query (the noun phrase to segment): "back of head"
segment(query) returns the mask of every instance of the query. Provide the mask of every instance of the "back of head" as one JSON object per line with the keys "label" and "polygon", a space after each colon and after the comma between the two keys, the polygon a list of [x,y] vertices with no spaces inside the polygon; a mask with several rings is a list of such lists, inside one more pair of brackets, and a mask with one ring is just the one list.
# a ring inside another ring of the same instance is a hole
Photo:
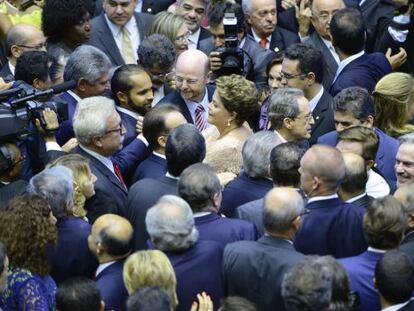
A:
{"label": "back of head", "polygon": [[365,161],[362,157],[356,154],[352,153],[343,153],[343,157],[345,165],[345,176],[340,186],[341,190],[347,193],[351,193],[364,192],[368,178]]}
{"label": "back of head", "polygon": [[165,36],[161,34],[152,34],[141,41],[141,42],[138,48],[138,58],[141,65],[145,68],[152,68],[156,66],[161,69],[169,70],[173,65],[176,59],[176,51],[174,46],[170,39]]}
{"label": "back of head", "polygon": [[30,85],[33,85],[35,79],[45,82],[49,82],[49,58],[46,51],[27,51],[22,54],[18,59],[16,63],[15,70],[15,80],[21,80],[25,82]]}
{"label": "back of head", "polygon": [[71,311],[75,310],[80,311],[100,311],[102,306],[101,298],[101,294],[94,281],[87,278],[81,277],[75,277],[68,279],[61,284],[60,284],[58,289],[56,293],[56,306],[57,310],[62,311]]}
{"label": "back of head", "polygon": [[329,306],[331,301],[332,283],[332,278],[329,270],[313,258],[309,258],[292,267],[284,276],[282,284],[282,296],[284,300],[286,310],[291,311],[323,311],[329,310]]}
{"label": "back of head", "polygon": [[54,166],[43,171],[31,178],[28,190],[29,192],[37,195],[45,199],[49,204],[54,216],[58,218],[66,216],[71,213],[73,197],[73,175],[71,170],[63,166]]}
{"label": "back of head", "polygon": [[268,107],[268,117],[271,124],[272,128],[276,130],[282,128],[284,119],[287,117],[293,118],[298,116],[300,112],[299,109],[298,98],[305,96],[302,90],[291,88],[282,88],[276,90],[269,98],[270,103]]}
{"label": "back of head", "polygon": [[65,66],[64,75],[63,74],[64,81],[74,80],[77,84],[81,78],[85,79],[88,83],[93,84],[99,80],[103,74],[108,72],[111,66],[111,62],[105,53],[104,53],[99,49],[93,46],[89,45],[81,45],[72,52]]}
{"label": "back of head", "polygon": [[14,25],[9,29],[7,33],[6,44],[7,52],[7,56],[11,56],[11,49],[13,45],[17,46],[26,45],[29,40],[31,35],[35,32],[41,32],[39,29],[32,25],[27,24],[23,23],[19,23]]}
{"label": "back of head", "polygon": [[369,246],[382,250],[386,250],[398,247],[402,239],[405,230],[406,220],[402,206],[393,196],[389,195],[384,197],[373,200],[366,212],[364,216],[363,226],[366,239]]}
{"label": "back of head", "polygon": [[130,295],[127,301],[127,311],[172,311],[171,299],[168,294],[163,288],[156,286],[151,286],[149,287],[144,287],[140,288]]}
{"label": "back of head", "polygon": [[185,168],[193,164],[203,161],[206,153],[206,147],[204,138],[196,127],[191,124],[183,124],[174,129],[170,134],[167,140],[165,152],[167,163],[167,171],[174,176],[179,176]]}
{"label": "back of head", "polygon": [[219,310],[222,311],[257,311],[257,308],[253,303],[246,299],[242,297],[238,296],[230,296],[228,297],[223,299]]}
{"label": "back of head", "polygon": [[270,162],[270,154],[272,150],[276,145],[278,141],[276,134],[272,131],[260,131],[248,137],[244,144],[242,149],[243,167],[243,171],[249,176],[253,178],[266,178],[269,174],[268,170]]}
{"label": "back of head", "polygon": [[148,35],[156,34],[160,34],[165,36],[172,42],[176,41],[176,37],[179,30],[185,23],[185,19],[181,16],[170,12],[162,11],[156,14]]}
{"label": "back of head", "polygon": [[221,195],[221,186],[218,178],[214,171],[208,164],[198,163],[192,165],[184,170],[180,177],[178,184],[178,193],[190,206],[194,213],[206,211],[210,211],[213,207],[213,200],[216,195]]}
{"label": "back of head", "polygon": [[404,211],[407,215],[412,214],[414,213],[414,184],[410,183],[409,184],[405,184],[401,186],[395,191],[394,196],[402,205]]}
{"label": "back of head", "polygon": [[145,220],[147,230],[152,241],[157,249],[164,251],[174,251],[185,250],[195,244],[198,238],[198,232],[194,224],[193,214],[189,205],[182,199],[173,195],[165,195],[158,200],[157,204],[148,210]]}
{"label": "back of head", "polygon": [[287,188],[280,187],[274,188],[267,193],[264,199],[263,223],[265,231],[270,234],[285,234],[292,229],[294,220],[304,212],[304,203],[300,194],[294,188]]}
{"label": "back of head", "polygon": [[298,61],[298,67],[299,73],[304,74],[313,73],[315,77],[315,81],[318,83],[322,83],[323,77],[324,60],[322,52],[316,48],[309,44],[298,43],[292,45],[286,49],[285,54],[285,58]]}
{"label": "back of head", "polygon": [[352,55],[356,54],[360,52],[364,49],[365,41],[365,26],[362,14],[358,9],[354,8],[345,8],[336,12],[332,18],[330,25],[330,32],[332,37],[332,41],[333,45],[346,55]]}
{"label": "back of head", "polygon": [[138,251],[129,256],[124,265],[123,272],[123,278],[126,289],[130,295],[137,290],[144,287],[155,286],[162,288],[167,292],[174,308],[177,306],[178,302],[176,292],[176,278],[174,270],[167,256],[162,252],[158,250],[149,250],[145,251]]}
{"label": "back of head", "polygon": [[298,171],[300,165],[300,161],[306,151],[293,142],[287,142],[279,145],[272,149],[270,156],[270,173],[273,181],[275,185],[284,186],[288,186],[299,187],[300,181],[300,175]]}
{"label": "back of head", "polygon": [[347,128],[342,131],[338,133],[338,143],[343,141],[346,142],[356,142],[361,144],[362,148],[362,152],[361,156],[363,157],[365,161],[375,161],[379,145],[379,139],[374,129],[369,128],[362,126],[356,126]]}
{"label": "back of head", "polygon": [[389,303],[393,305],[403,303],[409,300],[414,289],[414,266],[409,256],[400,250],[390,250],[384,254],[384,255],[377,263],[375,270],[375,284],[382,297]]}
{"label": "back of head", "polygon": [[371,96],[367,90],[363,88],[359,87],[350,87],[342,90],[334,97],[333,104],[333,108],[334,112],[351,113],[354,117],[362,122],[366,121],[369,116],[375,117],[374,106]]}

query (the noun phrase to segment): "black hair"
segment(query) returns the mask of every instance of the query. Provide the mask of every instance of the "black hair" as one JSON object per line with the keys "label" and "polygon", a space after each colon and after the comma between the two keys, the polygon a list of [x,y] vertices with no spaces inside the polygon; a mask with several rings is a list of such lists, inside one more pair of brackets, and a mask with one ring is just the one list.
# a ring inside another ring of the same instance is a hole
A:
{"label": "black hair", "polygon": [[56,293],[56,309],[60,311],[99,311],[101,306],[101,294],[94,281],[84,277],[74,277],[67,280],[61,283]]}
{"label": "black hair", "polygon": [[215,27],[223,23],[223,20],[225,12],[230,12],[234,13],[237,20],[237,27],[238,31],[243,30],[246,34],[246,27],[245,16],[243,12],[242,8],[239,4],[235,3],[228,2],[222,1],[224,2],[219,2],[215,5],[211,7],[208,13],[208,19],[210,27]]}
{"label": "black hair", "polygon": [[33,86],[33,82],[36,78],[42,81],[47,81],[49,78],[49,57],[45,51],[28,51],[23,53],[17,60],[15,71],[15,80],[21,80]]}
{"label": "black hair", "polygon": [[103,246],[105,249],[106,253],[113,256],[122,256],[126,255],[131,251],[132,245],[132,235],[128,237],[125,239],[120,239],[109,234],[108,231],[108,227],[106,227],[101,230],[99,234],[99,237]]}
{"label": "black hair", "polygon": [[130,295],[127,301],[127,311],[172,311],[171,300],[167,292],[163,288],[152,286],[154,287],[144,287],[140,288]]}
{"label": "black hair", "polygon": [[165,36],[161,34],[152,34],[144,39],[140,44],[137,51],[138,55],[139,63],[141,65],[146,69],[150,69],[157,65],[161,69],[169,70],[172,67],[176,59],[177,54],[174,46],[170,39]]}

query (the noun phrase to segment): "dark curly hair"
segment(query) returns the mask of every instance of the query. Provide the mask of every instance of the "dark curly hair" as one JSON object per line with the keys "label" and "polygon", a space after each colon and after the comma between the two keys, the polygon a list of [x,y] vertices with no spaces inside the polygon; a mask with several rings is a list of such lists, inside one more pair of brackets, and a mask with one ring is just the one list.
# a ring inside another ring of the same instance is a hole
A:
{"label": "dark curly hair", "polygon": [[4,243],[7,248],[7,252],[11,265],[17,267],[27,269],[34,273],[44,276],[49,273],[49,265],[47,255],[47,248],[50,243],[55,243],[57,239],[57,229],[55,225],[51,223],[49,217],[51,210],[47,202],[39,196],[26,194],[12,199],[5,209],[0,211],[0,240]]}
{"label": "dark curly hair", "polygon": [[241,125],[248,120],[251,115],[258,111],[259,107],[258,98],[258,93],[254,83],[239,75],[233,74],[228,76],[222,76],[216,80],[216,85],[218,94],[225,108],[230,112],[237,112],[236,121],[238,125]]}
{"label": "dark curly hair", "polygon": [[43,10],[42,17],[42,29],[49,42],[60,42],[66,35],[71,28],[81,22],[91,6],[91,0],[46,0]]}

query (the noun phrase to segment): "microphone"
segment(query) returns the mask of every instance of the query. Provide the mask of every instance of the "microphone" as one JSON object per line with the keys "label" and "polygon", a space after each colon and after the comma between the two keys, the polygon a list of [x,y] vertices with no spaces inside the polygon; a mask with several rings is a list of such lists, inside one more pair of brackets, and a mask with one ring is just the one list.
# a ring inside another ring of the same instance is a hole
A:
{"label": "microphone", "polygon": [[70,90],[74,88],[75,88],[76,84],[77,83],[73,80],[68,80],[70,81],[66,81],[60,84],[56,85],[51,88],[53,90],[53,94],[58,94],[65,91]]}

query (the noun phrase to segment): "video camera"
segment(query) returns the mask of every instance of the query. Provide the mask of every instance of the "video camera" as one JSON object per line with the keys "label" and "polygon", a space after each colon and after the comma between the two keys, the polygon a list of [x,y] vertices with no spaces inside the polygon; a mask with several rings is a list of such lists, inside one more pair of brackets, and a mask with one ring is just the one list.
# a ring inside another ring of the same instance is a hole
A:
{"label": "video camera", "polygon": [[229,12],[229,8],[226,8],[224,15],[223,21],[225,37],[225,47],[219,48],[215,50],[220,53],[220,57],[222,61],[222,65],[220,69],[214,72],[218,77],[220,76],[233,74],[244,75],[244,52],[239,46],[237,18],[234,12]]}
{"label": "video camera", "polygon": [[51,96],[73,88],[76,85],[74,81],[65,82],[45,91],[41,91],[22,81],[16,81],[11,89],[0,92],[0,142],[19,137],[23,135],[28,134],[30,126],[30,122],[34,123],[37,118],[40,122],[41,126],[46,130],[46,125],[43,115],[44,108],[49,108],[57,113],[59,123],[68,119],[68,112],[67,103],[59,98]]}

